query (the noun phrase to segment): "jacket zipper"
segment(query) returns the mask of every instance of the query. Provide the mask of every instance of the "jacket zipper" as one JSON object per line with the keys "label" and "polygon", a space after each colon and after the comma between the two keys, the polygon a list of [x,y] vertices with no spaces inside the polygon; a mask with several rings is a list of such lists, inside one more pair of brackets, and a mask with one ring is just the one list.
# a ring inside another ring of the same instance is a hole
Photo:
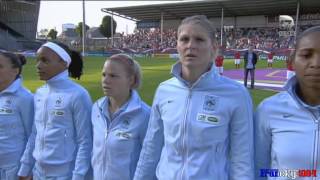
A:
{"label": "jacket zipper", "polygon": [[103,167],[105,167],[105,171],[103,170],[102,169],[102,174],[101,178],[104,178],[105,173],[107,168],[106,163],[106,149],[107,141],[109,130],[108,126],[106,121],[107,121],[106,117],[104,116],[102,106],[101,108],[97,102],[97,104],[98,110],[100,115],[99,115],[101,118],[103,122],[105,131],[104,132],[104,136],[103,143],[104,141],[103,145],[104,143],[103,150],[103,160],[102,158]]}
{"label": "jacket zipper", "polygon": [[[107,156],[106,154],[107,152],[106,151],[107,141],[109,130],[107,126],[105,129],[104,137],[104,141],[103,154],[103,167],[105,167],[105,171],[103,171],[102,179],[103,177],[104,179],[104,176],[107,171],[107,164],[106,166],[107,159],[106,161]],[[105,121],[104,117],[103,120]],[[106,126],[106,123],[105,124]]]}
{"label": "jacket zipper", "polygon": [[108,136],[111,129],[112,125],[114,122],[114,120],[110,122],[109,126],[107,123],[107,117],[104,116],[102,107],[100,107],[97,105],[104,124],[105,130],[104,135],[104,139],[103,156],[103,167],[106,167],[102,177],[104,177],[105,172],[107,172],[107,157],[108,159],[106,147],[107,145]]}
{"label": "jacket zipper", "polygon": [[45,150],[44,149],[44,145],[45,143],[44,140],[45,136],[44,133],[45,135],[46,123],[46,118],[47,118],[46,114],[47,102],[47,98],[45,101],[44,108],[43,121],[44,119],[43,125],[43,129],[41,143],[41,151]]}
{"label": "jacket zipper", "polygon": [[186,156],[188,155],[188,151],[186,147],[187,129],[187,118],[190,101],[192,94],[191,89],[189,89],[189,92],[186,104],[186,108],[182,125],[183,125],[182,128],[182,150],[183,166],[181,172],[181,174],[180,179],[182,180],[184,175],[185,167],[187,163],[186,161],[187,157]]}
{"label": "jacket zipper", "polygon": [[[314,142],[314,146],[312,156],[312,170],[316,170],[317,168],[318,149],[319,143],[318,144],[319,138],[319,133],[320,129],[319,125],[319,121],[315,115],[307,109],[305,109],[311,116],[313,119],[316,126],[315,131]],[[312,177],[312,180],[316,180],[318,178],[316,177]]]}
{"label": "jacket zipper", "polygon": [[[312,170],[316,170],[317,168],[317,163],[318,153],[318,149],[319,143],[318,145],[319,137],[319,120],[317,119],[315,119],[315,123],[317,127],[316,127],[314,140],[315,142],[314,141],[313,157],[313,166]],[[316,177],[311,178],[314,180],[316,180]]]}
{"label": "jacket zipper", "polygon": [[64,135],[64,155],[67,156],[67,152],[66,148],[67,142],[67,130],[65,130]]}
{"label": "jacket zipper", "polygon": [[[41,154],[42,158],[41,158],[42,160],[44,155],[43,154],[45,143],[45,135],[47,124],[48,118],[47,120],[48,116],[47,109],[48,100],[50,92],[50,88],[48,94],[48,95],[45,100],[44,109],[44,119],[43,117],[44,122],[44,126],[42,135],[41,152],[42,150]],[[43,167],[44,173],[45,174],[46,174],[45,170]]]}

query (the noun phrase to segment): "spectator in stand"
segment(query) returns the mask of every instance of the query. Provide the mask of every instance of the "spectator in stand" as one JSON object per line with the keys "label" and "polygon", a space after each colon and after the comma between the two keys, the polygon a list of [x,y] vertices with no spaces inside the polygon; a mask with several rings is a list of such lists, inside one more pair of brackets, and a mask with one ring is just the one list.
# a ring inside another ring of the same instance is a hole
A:
{"label": "spectator in stand", "polygon": [[291,51],[287,57],[286,61],[287,69],[286,77],[287,79],[288,80],[295,75],[295,71],[294,71],[292,63],[293,63],[294,55],[294,51]]}
{"label": "spectator in stand", "polygon": [[234,55],[234,58],[236,69],[239,69],[240,68],[240,64],[241,60],[240,61],[241,56],[239,51],[236,51]]}
{"label": "spectator in stand", "polygon": [[254,46],[250,45],[244,56],[244,86],[247,87],[248,72],[249,73],[250,71],[251,85],[251,89],[255,88],[254,87],[255,77],[255,66],[257,62],[258,58],[258,55],[253,51],[253,47]]}
{"label": "spectator in stand", "polygon": [[0,51],[0,180],[17,180],[18,178],[17,172],[18,172],[20,165],[20,160],[25,148],[28,138],[31,133],[34,116],[33,96],[29,90],[25,89],[22,85],[22,79],[21,74],[23,65],[27,62],[23,55],[18,55],[8,52],[4,52]]}
{"label": "spectator in stand", "polygon": [[301,175],[312,175],[305,177],[297,176],[297,171],[294,173],[288,173],[286,177],[275,177],[275,179],[319,179],[318,173],[320,169],[319,162],[319,143],[320,95],[320,26],[316,26],[308,29],[298,36],[295,47],[295,51],[293,54],[292,64],[295,70],[296,74],[288,80],[285,86],[286,90],[266,99],[258,106],[255,118],[255,150],[256,180],[274,179],[266,176],[267,171],[271,169],[276,170],[288,170],[292,172],[295,170],[304,170]]}
{"label": "spectator in stand", "polygon": [[221,76],[223,73],[223,65],[224,57],[222,51],[222,49],[220,49],[216,58],[215,59],[215,64],[218,72]]}
{"label": "spectator in stand", "polygon": [[272,68],[273,62],[273,58],[274,54],[275,53],[272,52],[268,53],[267,58],[267,64],[268,68]]}
{"label": "spectator in stand", "polygon": [[[248,48],[249,44],[253,45],[258,49],[269,51],[273,51],[275,49],[284,48],[288,48],[292,46],[294,40],[292,36],[287,37],[283,36],[279,37],[279,28],[238,28],[236,29],[228,30],[224,31],[226,43],[226,48],[232,48],[241,49]],[[152,28],[150,29],[139,29],[135,30],[134,34],[129,35],[121,37],[122,41],[118,44],[130,48],[136,49],[139,48],[150,48],[150,45],[156,44],[158,50],[160,51],[166,48],[174,48],[176,43],[176,30],[170,29],[163,29],[163,41],[161,45],[160,32],[160,28]],[[217,30],[220,31],[220,29]],[[220,38],[220,36],[217,37]]]}

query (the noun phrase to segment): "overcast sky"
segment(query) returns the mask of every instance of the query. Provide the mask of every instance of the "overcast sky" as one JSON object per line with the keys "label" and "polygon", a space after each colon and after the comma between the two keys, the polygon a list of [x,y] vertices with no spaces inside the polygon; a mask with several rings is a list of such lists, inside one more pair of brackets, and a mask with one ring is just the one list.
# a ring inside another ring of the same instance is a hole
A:
{"label": "overcast sky", "polygon": [[[40,6],[40,10],[38,22],[38,31],[45,28],[50,29],[55,27],[58,32],[59,35],[62,30],[62,24],[71,23],[76,25],[80,22],[82,22],[82,1],[44,1],[42,0]],[[108,14],[101,11],[101,8],[113,7],[132,6],[148,4],[154,4],[165,3],[178,2],[176,1],[116,1],[85,1],[86,12],[86,24],[92,27],[98,27],[101,23],[103,17]],[[114,18],[117,22],[117,32],[127,32],[126,27],[128,27],[128,33],[132,33],[135,27],[135,22],[118,17],[114,16]]]}

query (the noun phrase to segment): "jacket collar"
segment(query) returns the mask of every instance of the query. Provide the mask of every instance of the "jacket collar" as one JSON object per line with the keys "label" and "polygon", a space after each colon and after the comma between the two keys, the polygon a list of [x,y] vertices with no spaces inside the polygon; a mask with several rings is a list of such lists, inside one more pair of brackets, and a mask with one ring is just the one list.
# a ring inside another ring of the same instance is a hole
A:
{"label": "jacket collar", "polygon": [[125,112],[131,112],[136,110],[140,108],[141,108],[141,100],[137,92],[135,91],[137,90],[132,90],[131,92],[131,96],[129,100],[128,99],[128,104],[126,109]]}
{"label": "jacket collar", "polygon": [[297,81],[296,76],[291,77],[289,80],[288,79],[284,86],[284,89],[290,93],[292,92],[293,88],[295,88],[296,84],[297,86]]}
{"label": "jacket collar", "polygon": [[1,94],[8,93],[12,93],[12,94],[16,92],[21,86],[22,80],[21,82],[21,77],[19,77],[19,78],[15,80],[5,89],[1,92],[0,93]]}
{"label": "jacket collar", "polygon": [[294,100],[296,104],[296,105],[301,107],[301,106],[311,110],[315,110],[320,107],[320,105],[316,106],[311,106],[303,102],[299,96],[297,95],[296,90],[298,82],[296,76],[294,76],[290,78],[286,83],[284,87],[284,88]]}
{"label": "jacket collar", "polygon": [[171,73],[174,77],[178,79],[181,83],[190,88],[195,88],[205,86],[209,83],[213,83],[213,79],[216,78],[217,78],[221,75],[217,74],[215,66],[212,62],[210,65],[210,69],[206,72],[202,74],[196,82],[192,84],[184,79],[183,79],[181,75],[182,73],[182,66],[181,62],[177,62],[172,66]]}
{"label": "jacket collar", "polygon": [[[120,109],[122,109],[124,113],[127,113],[132,112],[136,110],[141,108],[141,100],[136,90],[132,90],[131,92],[131,96],[128,101],[124,103]],[[106,111],[106,107],[108,107],[108,104],[106,104],[109,100],[107,96],[105,96],[105,97],[98,100],[98,104],[99,108],[100,108],[104,111]]]}
{"label": "jacket collar", "polygon": [[66,70],[60,73],[48,80],[47,81],[48,86],[51,88],[63,88],[63,87],[67,88],[69,86],[65,86],[66,84],[69,80],[68,75],[68,71]]}

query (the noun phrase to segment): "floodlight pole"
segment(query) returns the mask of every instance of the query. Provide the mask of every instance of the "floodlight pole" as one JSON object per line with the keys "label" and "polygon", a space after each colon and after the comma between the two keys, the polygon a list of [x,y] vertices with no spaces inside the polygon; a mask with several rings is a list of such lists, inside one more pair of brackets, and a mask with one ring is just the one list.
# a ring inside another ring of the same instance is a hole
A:
{"label": "floodlight pole", "polygon": [[160,26],[161,33],[160,31],[161,44],[162,46],[163,40],[163,12],[161,12],[161,26],[160,24],[161,28]]}
{"label": "floodlight pole", "polygon": [[220,45],[222,48],[223,42],[223,31],[224,17],[224,8],[222,8],[221,11],[221,26],[220,39],[221,37],[220,41]]}
{"label": "floodlight pole", "polygon": [[114,37],[113,32],[113,12],[111,15],[111,27],[110,25],[111,29],[111,46],[113,49],[114,46],[113,35]]}
{"label": "floodlight pole", "polygon": [[295,43],[296,41],[298,30],[298,25],[299,13],[300,5],[300,1],[298,0],[297,3],[296,17],[295,26]]}
{"label": "floodlight pole", "polygon": [[126,35],[128,35],[128,24],[126,24]]}
{"label": "floodlight pole", "polygon": [[85,0],[83,0],[82,3],[83,15],[82,30],[82,55],[84,58],[85,54],[85,36],[86,34],[85,23],[86,25],[85,20]]}

